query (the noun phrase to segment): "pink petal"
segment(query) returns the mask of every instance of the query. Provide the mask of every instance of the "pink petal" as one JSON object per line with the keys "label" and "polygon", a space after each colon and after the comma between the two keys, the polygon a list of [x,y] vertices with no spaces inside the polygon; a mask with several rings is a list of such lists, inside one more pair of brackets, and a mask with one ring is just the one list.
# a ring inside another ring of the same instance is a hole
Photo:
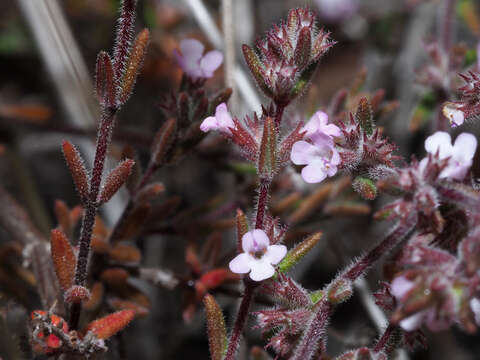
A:
{"label": "pink petal", "polygon": [[303,168],[301,174],[306,183],[318,183],[322,181],[327,177],[327,173],[325,172],[323,164],[320,162],[312,162],[312,163]]}
{"label": "pink petal", "polygon": [[260,229],[256,229],[248,232],[242,237],[242,248],[244,252],[249,253],[260,251],[266,249],[269,245],[269,241],[268,237],[264,231]]}
{"label": "pink petal", "polygon": [[322,129],[325,134],[332,136],[339,137],[341,136],[341,132],[340,128],[333,124],[330,124],[323,126]]}
{"label": "pink petal", "polygon": [[180,42],[180,47],[182,54],[184,58],[190,59],[193,61],[199,61],[202,56],[204,49],[204,45],[200,42],[198,40],[192,39],[185,39]]}
{"label": "pink petal", "polygon": [[212,117],[208,117],[201,123],[200,128],[200,130],[204,132],[207,132],[211,130],[217,130],[218,128],[218,123],[215,117],[211,116]]}
{"label": "pink petal", "polygon": [[424,318],[424,312],[419,312],[402,320],[399,324],[402,329],[408,332],[414,331],[415,330],[419,328]]}
{"label": "pink petal", "polygon": [[439,156],[441,160],[451,155],[452,151],[451,138],[449,134],[445,132],[439,131],[434,134],[428,137],[425,142],[425,148],[428,153],[435,154],[439,149]]}
{"label": "pink petal", "polygon": [[229,112],[225,103],[221,103],[223,104],[218,105],[216,109],[216,113],[215,116],[218,122],[219,126],[224,128],[228,130],[230,128],[234,128],[235,126],[232,118]]}
{"label": "pink petal", "polygon": [[209,78],[213,76],[214,71],[218,69],[218,67],[222,64],[223,60],[223,56],[221,52],[216,50],[214,50],[209,52],[201,59],[200,63],[200,67],[203,71],[204,77]]}
{"label": "pink petal", "polygon": [[400,300],[414,287],[414,282],[409,280],[404,276],[399,276],[395,278],[391,284],[391,291],[392,295],[396,297],[399,301]]}
{"label": "pink petal", "polygon": [[279,263],[285,256],[287,252],[287,250],[286,246],[282,245],[269,245],[266,252],[263,257],[272,264],[275,265]]}
{"label": "pink petal", "polygon": [[250,278],[255,281],[261,281],[269,278],[273,276],[275,272],[274,268],[269,262],[264,260],[265,259],[262,259],[258,260],[252,261],[251,266]]}
{"label": "pink petal", "polygon": [[308,164],[315,155],[317,151],[316,147],[311,144],[307,142],[302,140],[297,142],[292,146],[291,155],[290,157],[292,162],[297,165],[303,165]]}
{"label": "pink petal", "polygon": [[242,253],[238,255],[235,258],[230,261],[229,266],[230,270],[235,273],[242,274],[247,273],[251,270],[250,266],[251,262],[251,256],[246,253]]}
{"label": "pink petal", "polygon": [[321,125],[319,120],[318,117],[315,116],[316,114],[311,117],[311,118],[307,123],[302,129],[302,131],[306,131],[305,137],[309,137],[318,131]]}
{"label": "pink petal", "polygon": [[323,126],[328,124],[328,114],[322,111],[317,111],[313,116],[312,118],[314,118],[318,119],[318,124]]}
{"label": "pink petal", "polygon": [[259,248],[260,249],[264,249],[268,247],[270,243],[270,241],[268,237],[264,231],[260,229],[256,229],[252,231],[255,242]]}

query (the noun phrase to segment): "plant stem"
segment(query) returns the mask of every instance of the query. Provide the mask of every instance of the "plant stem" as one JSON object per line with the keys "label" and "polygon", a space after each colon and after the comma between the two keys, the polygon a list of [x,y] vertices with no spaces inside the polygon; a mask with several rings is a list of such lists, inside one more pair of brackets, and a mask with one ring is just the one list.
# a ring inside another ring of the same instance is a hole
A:
{"label": "plant stem", "polygon": [[396,325],[389,324],[388,326],[381,337],[378,341],[373,350],[376,353],[383,351],[388,354],[389,353],[393,350],[390,345],[390,340],[391,338],[394,334],[397,327]]}
{"label": "plant stem", "polygon": [[[85,210],[81,230],[79,242],[79,250],[75,274],[75,278],[74,285],[85,286],[86,279],[88,272],[88,261],[90,249],[90,245],[93,229],[95,222],[95,218],[98,208],[98,204],[97,200],[100,188],[108,146],[110,140],[116,113],[116,109],[106,109],[102,114],[97,140],[94,164],[90,184],[89,197],[85,205]],[[74,304],[71,308],[69,324],[71,329],[77,329],[81,308],[81,304]]]}
{"label": "plant stem", "polygon": [[235,322],[229,341],[226,355],[224,360],[233,360],[237,351],[240,339],[241,334],[245,325],[249,310],[253,297],[254,290],[256,286],[255,283],[250,282],[246,283],[245,290]]}
{"label": "plant stem", "polygon": [[[383,256],[388,253],[404,238],[414,229],[417,221],[416,216],[412,215],[406,219],[399,222],[396,226],[381,243],[376,246],[347,271],[342,273],[329,284],[325,289],[325,293],[337,283],[340,281],[354,281],[361,276]],[[306,360],[311,359],[317,349],[318,342],[322,341],[324,348],[326,343],[326,339],[322,339],[326,331],[327,326],[334,309],[334,304],[330,303],[326,294],[314,307],[314,313],[313,318],[306,329],[302,340],[295,350],[292,360]]]}

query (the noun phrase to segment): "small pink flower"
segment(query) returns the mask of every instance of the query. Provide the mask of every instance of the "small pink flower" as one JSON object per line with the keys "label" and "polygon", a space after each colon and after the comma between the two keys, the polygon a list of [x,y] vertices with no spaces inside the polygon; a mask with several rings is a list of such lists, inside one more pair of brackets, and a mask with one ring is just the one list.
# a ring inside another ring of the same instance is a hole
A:
{"label": "small pink flower", "polygon": [[[426,139],[425,144],[425,148],[427,152],[433,155],[438,152],[440,159],[444,159],[449,158],[449,162],[446,168],[440,173],[440,178],[448,178],[456,180],[463,180],[467,172],[471,166],[477,145],[477,141],[474,135],[467,133],[460,134],[452,146],[450,134],[439,131]],[[426,164],[426,159],[423,159],[421,165],[425,162]]]}
{"label": "small pink flower", "polygon": [[356,0],[316,0],[317,6],[318,6],[321,17],[330,21],[339,21],[344,20],[352,16],[357,9],[358,5]]}
{"label": "small pink flower", "polygon": [[465,120],[465,113],[459,109],[459,107],[456,103],[447,102],[443,107],[442,111],[444,116],[448,118],[450,122],[452,127],[454,127],[459,126],[463,124]]}
{"label": "small pink flower", "polygon": [[409,280],[404,276],[398,276],[392,281],[390,289],[391,289],[391,294],[396,298],[399,300],[403,299],[406,294],[412,289],[414,288],[414,282]]}
{"label": "small pink flower", "polygon": [[215,116],[211,116],[204,119],[200,126],[200,128],[203,132],[207,132],[213,130],[219,131],[229,135],[231,134],[230,128],[235,128],[235,125],[225,103],[222,103],[216,107],[216,111]]}
{"label": "small pink flower", "polygon": [[337,166],[342,161],[338,152],[335,148],[331,137],[322,133],[316,133],[312,139],[312,143],[307,142],[302,140],[295,143],[292,148],[291,155],[291,161],[297,165],[307,165],[302,170],[301,174],[304,180],[308,183],[318,183],[322,181],[328,176],[330,177],[335,175],[337,171]]}
{"label": "small pink flower", "polygon": [[212,78],[214,71],[223,63],[223,57],[222,53],[216,50],[211,51],[203,55],[204,49],[204,45],[195,39],[185,39],[180,42],[181,55],[176,49],[174,53],[178,63],[185,73],[194,80],[205,78]]}
{"label": "small pink flower", "polygon": [[257,281],[261,281],[269,278],[273,276],[275,272],[273,265],[278,264],[285,256],[287,252],[286,246],[282,245],[271,245],[268,237],[264,231],[260,229],[256,229],[248,232],[242,237],[242,248],[244,252],[236,256],[229,264],[230,270],[235,273],[242,274],[250,273],[249,275],[252,280]]}
{"label": "small pink flower", "polygon": [[331,137],[337,137],[341,136],[341,132],[340,128],[333,124],[328,124],[328,116],[325,112],[317,111],[310,119],[306,125],[301,129],[306,132],[305,137],[309,138],[313,138],[316,134],[321,133]]}

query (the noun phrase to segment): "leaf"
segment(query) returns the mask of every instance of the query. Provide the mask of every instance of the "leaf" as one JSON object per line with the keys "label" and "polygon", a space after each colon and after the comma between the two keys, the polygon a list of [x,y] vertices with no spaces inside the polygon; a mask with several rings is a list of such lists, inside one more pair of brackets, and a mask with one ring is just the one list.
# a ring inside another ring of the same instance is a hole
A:
{"label": "leaf", "polygon": [[72,226],[72,220],[70,215],[70,211],[68,207],[64,201],[58,199],[58,200],[55,201],[54,210],[58,223],[61,229],[67,236],[71,234]]}
{"label": "leaf", "polygon": [[111,171],[106,180],[98,200],[99,204],[104,203],[108,201],[113,197],[123,184],[125,184],[130,174],[135,163],[132,159],[126,159],[118,164],[116,168]]}
{"label": "leaf", "polygon": [[242,249],[242,237],[247,233],[249,228],[247,219],[244,213],[241,209],[237,209],[236,215],[236,219],[237,241],[237,250],[240,254],[243,250]]}
{"label": "leaf", "polygon": [[65,234],[61,231],[57,229],[51,230],[51,253],[55,271],[59,282],[63,290],[66,291],[72,286],[75,273],[76,259],[72,248]]}
{"label": "leaf", "polygon": [[95,83],[97,97],[100,104],[106,107],[112,107],[116,106],[116,91],[115,80],[112,63],[110,56],[105,51],[101,51],[97,57],[96,70],[96,85]]}
{"label": "leaf", "polygon": [[370,179],[358,176],[353,182],[352,185],[355,191],[361,195],[363,199],[370,200],[374,200],[377,194],[377,189],[375,183]]}
{"label": "leaf", "polygon": [[322,232],[317,232],[306,239],[289,251],[285,257],[278,265],[278,272],[284,273],[288,271],[302,259],[319,241],[322,235]]}
{"label": "leaf", "polygon": [[166,156],[169,150],[175,139],[176,134],[177,124],[176,119],[172,118],[166,121],[156,134],[153,142],[151,151],[152,155],[151,162],[157,166],[161,164],[166,161]]}
{"label": "leaf", "polygon": [[143,63],[145,56],[150,37],[149,29],[144,29],[136,38],[132,47],[123,78],[119,100],[120,104],[123,104],[127,101],[131,94],[139,71]]}
{"label": "leaf", "polygon": [[360,125],[367,135],[372,135],[374,127],[373,116],[373,112],[369,102],[366,97],[361,98],[359,103],[355,114],[355,118],[356,122]]}
{"label": "leaf", "polygon": [[130,309],[117,312],[92,322],[86,327],[85,332],[86,333],[90,331],[99,339],[107,339],[114,335],[125,328],[135,316],[135,311]]}
{"label": "leaf", "polygon": [[276,150],[277,144],[276,133],[276,129],[274,121],[270,116],[265,119],[260,151],[258,165],[258,170],[260,178],[273,178],[274,175],[277,169],[277,163]]}
{"label": "leaf", "polygon": [[89,189],[87,172],[85,167],[84,162],[78,150],[68,141],[64,141],[62,145],[63,151],[64,156],[76,187],[82,201],[85,202],[88,198]]}
{"label": "leaf", "polygon": [[206,294],[203,301],[205,306],[207,322],[208,337],[211,357],[211,360],[222,360],[227,348],[227,337],[225,323],[222,311],[212,295]]}
{"label": "leaf", "polygon": [[253,76],[261,90],[265,93],[266,96],[273,98],[273,93],[264,80],[263,68],[263,64],[258,56],[252,48],[245,44],[242,47],[243,54],[246,62]]}

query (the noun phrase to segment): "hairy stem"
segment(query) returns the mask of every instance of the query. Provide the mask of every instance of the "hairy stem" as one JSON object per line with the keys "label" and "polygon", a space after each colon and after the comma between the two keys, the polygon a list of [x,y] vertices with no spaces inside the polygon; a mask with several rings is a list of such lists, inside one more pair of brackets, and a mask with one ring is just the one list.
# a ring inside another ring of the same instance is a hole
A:
{"label": "hairy stem", "polygon": [[391,344],[391,340],[393,335],[394,336],[396,331],[395,331],[398,327],[395,325],[389,324],[388,326],[381,337],[378,341],[373,350],[377,353],[383,351],[388,354],[393,350]]}
{"label": "hairy stem", "polygon": [[[388,253],[403,239],[414,229],[417,220],[415,215],[412,216],[398,223],[382,242],[365,255],[354,265],[348,270],[342,273],[327,286],[325,292],[330,288],[334,287],[338,282],[347,281],[354,281],[361,276],[383,256]],[[334,309],[334,304],[330,303],[326,295],[314,307],[314,314],[304,333],[302,340],[297,347],[291,360],[310,360],[317,350],[319,341],[323,343],[320,345],[326,349],[326,340],[324,336],[326,332],[326,328]]]}
{"label": "hairy stem", "polygon": [[225,360],[233,360],[239,345],[241,335],[247,319],[249,310],[253,297],[254,290],[256,286],[255,283],[248,282],[246,283],[245,292],[243,296],[234,326],[231,334],[229,340]]}
{"label": "hairy stem", "polygon": [[[79,250],[75,274],[75,285],[85,286],[88,270],[88,261],[90,249],[90,244],[98,206],[97,198],[98,198],[107,151],[110,140],[116,113],[116,109],[107,109],[103,112],[98,133],[94,163],[90,185],[89,194],[85,208],[79,241]],[[74,304],[71,309],[69,322],[70,328],[75,329],[78,327],[78,322],[81,309],[81,304]]]}

